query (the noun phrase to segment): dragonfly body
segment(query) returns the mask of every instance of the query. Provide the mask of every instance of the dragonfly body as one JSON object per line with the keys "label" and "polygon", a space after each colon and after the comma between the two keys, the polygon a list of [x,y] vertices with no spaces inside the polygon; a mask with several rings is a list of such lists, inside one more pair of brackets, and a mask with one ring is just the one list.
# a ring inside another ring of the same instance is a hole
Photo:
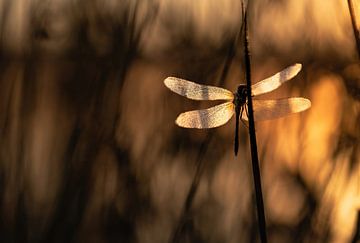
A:
{"label": "dragonfly body", "polygon": [[[189,111],[180,114],[175,121],[178,126],[186,128],[193,128],[202,129],[218,127],[223,125],[229,121],[234,114],[236,118],[235,133],[235,144],[234,151],[236,156],[238,149],[238,142],[239,120],[247,121],[247,87],[243,84],[239,85],[235,93],[230,92],[229,90],[218,87],[198,84],[190,81],[173,77],[169,77],[164,80],[165,85],[174,92],[193,100],[225,100],[225,103],[206,109]],[[274,119],[280,117],[293,113],[304,111],[311,106],[310,100],[300,97],[281,99],[271,100],[263,100],[253,99],[254,115],[255,121]],[[294,77],[301,69],[301,64],[295,64],[280,72],[251,86],[252,97],[273,91],[287,81]]]}
{"label": "dragonfly body", "polygon": [[238,152],[239,140],[239,122],[242,116],[243,111],[246,110],[246,106],[245,106],[247,99],[247,86],[244,84],[242,84],[238,86],[237,92],[234,93],[234,98],[233,103],[235,107],[235,116],[236,120],[235,125],[235,133],[234,148],[234,152],[236,156]]}
{"label": "dragonfly body", "polygon": [[238,91],[234,93],[234,98],[233,102],[235,106],[235,108],[239,107],[238,109],[246,104],[247,96],[247,88],[245,84],[242,84],[238,86],[237,90]]}

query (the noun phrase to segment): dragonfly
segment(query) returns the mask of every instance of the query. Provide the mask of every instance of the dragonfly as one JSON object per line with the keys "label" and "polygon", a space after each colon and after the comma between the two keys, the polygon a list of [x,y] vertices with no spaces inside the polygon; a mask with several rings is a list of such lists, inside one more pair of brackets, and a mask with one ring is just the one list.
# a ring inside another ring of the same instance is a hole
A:
{"label": "dragonfly", "polygon": [[[165,86],[174,92],[189,99],[196,100],[225,100],[226,102],[207,109],[195,110],[185,112],[180,114],[177,118],[175,122],[178,126],[185,128],[205,129],[218,127],[225,124],[235,115],[236,120],[234,150],[236,156],[238,152],[239,140],[239,121],[248,122],[247,101],[247,86],[244,84],[240,84],[234,93],[226,89],[214,86],[204,85],[183,79],[173,77],[169,77],[164,80]],[[268,100],[256,99],[257,96],[270,92],[278,88],[285,82],[293,78],[300,72],[302,65],[297,63],[277,73],[272,76],[254,84],[251,86],[253,101],[254,118],[255,122],[259,121],[275,119],[281,117],[294,113],[301,112],[311,107],[311,101],[302,97],[296,97]]]}

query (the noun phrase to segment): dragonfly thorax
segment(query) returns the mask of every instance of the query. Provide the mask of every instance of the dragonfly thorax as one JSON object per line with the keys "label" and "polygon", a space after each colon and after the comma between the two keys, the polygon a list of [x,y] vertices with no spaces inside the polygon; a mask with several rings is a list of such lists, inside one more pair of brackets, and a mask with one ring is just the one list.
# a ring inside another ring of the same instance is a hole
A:
{"label": "dragonfly thorax", "polygon": [[234,93],[234,100],[233,102],[236,108],[236,109],[240,109],[246,102],[247,98],[247,88],[245,84],[240,84],[242,85],[239,85],[236,93]]}

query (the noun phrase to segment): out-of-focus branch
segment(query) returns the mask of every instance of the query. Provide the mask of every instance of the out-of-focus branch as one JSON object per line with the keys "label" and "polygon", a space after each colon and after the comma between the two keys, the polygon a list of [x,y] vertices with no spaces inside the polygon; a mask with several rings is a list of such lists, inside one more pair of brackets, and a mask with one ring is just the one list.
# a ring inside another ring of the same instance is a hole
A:
{"label": "out-of-focus branch", "polygon": [[356,43],[357,50],[358,56],[359,59],[360,57],[360,33],[357,27],[357,25],[355,15],[354,6],[352,0],[348,0],[348,5],[351,19],[354,35],[354,36]]}
{"label": "out-of-focus branch", "polygon": [[359,209],[357,216],[357,223],[355,227],[356,227],[355,233],[351,242],[352,243],[356,243],[360,241],[360,211]]}
{"label": "out-of-focus branch", "polygon": [[[180,219],[172,236],[171,237],[169,242],[175,243],[181,241],[181,235],[185,227],[188,218],[192,203],[196,194],[197,189],[202,175],[204,171],[204,158],[203,154],[206,152],[210,142],[214,134],[214,130],[210,130],[201,146],[196,160],[197,162],[195,174],[192,182],[191,187],[186,198],[183,210],[181,214]],[[224,84],[234,57],[235,57],[236,53],[237,44],[243,29],[244,23],[244,16],[242,16],[241,21],[241,26],[238,30],[233,43],[229,47],[220,78],[216,85],[221,86]]]}

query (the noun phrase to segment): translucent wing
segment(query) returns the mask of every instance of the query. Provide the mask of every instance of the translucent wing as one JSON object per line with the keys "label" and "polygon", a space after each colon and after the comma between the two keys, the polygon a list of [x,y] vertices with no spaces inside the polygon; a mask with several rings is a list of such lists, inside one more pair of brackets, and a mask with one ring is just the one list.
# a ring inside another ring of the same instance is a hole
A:
{"label": "translucent wing", "polygon": [[270,92],[281,86],[281,84],[291,79],[298,74],[302,67],[302,65],[300,64],[295,64],[279,72],[272,76],[257,83],[253,85],[252,86],[252,95],[254,96]]}
{"label": "translucent wing", "polygon": [[207,109],[190,111],[182,113],[178,116],[176,120],[176,124],[181,127],[190,128],[194,128],[201,129],[218,127],[228,122],[234,113],[234,104],[231,102],[227,102]]}
{"label": "translucent wing", "polygon": [[193,82],[178,78],[173,77],[169,77],[164,80],[164,85],[174,92],[178,94],[194,100],[231,100],[234,98],[233,93],[228,90],[221,88],[213,86],[201,85]]}
{"label": "translucent wing", "polygon": [[[274,119],[294,113],[300,112],[310,108],[311,104],[310,100],[303,98],[286,98],[288,99],[265,100],[253,100],[254,116],[255,121],[258,121]],[[247,115],[243,111],[242,118],[244,120],[248,120]]]}

